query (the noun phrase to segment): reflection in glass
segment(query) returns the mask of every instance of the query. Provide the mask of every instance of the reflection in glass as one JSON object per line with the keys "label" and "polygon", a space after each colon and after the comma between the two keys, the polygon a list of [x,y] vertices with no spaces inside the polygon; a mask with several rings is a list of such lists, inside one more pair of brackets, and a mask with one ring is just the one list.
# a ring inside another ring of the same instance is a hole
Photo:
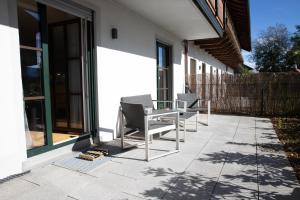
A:
{"label": "reflection in glass", "polygon": [[41,46],[40,31],[39,24],[40,18],[37,9],[36,3],[33,1],[27,1],[23,0],[18,2],[18,25],[19,30],[20,44],[24,46],[35,47],[40,48]]}
{"label": "reflection in glass", "polygon": [[41,33],[39,25],[40,23],[40,18],[37,7],[36,2],[32,0],[18,0],[18,20],[20,43],[20,47],[21,67],[23,88],[24,102],[24,112],[26,136],[27,150],[46,145],[45,121],[44,102],[42,62]]}
{"label": "reflection in glass", "polygon": [[35,147],[45,146],[45,136],[44,131],[45,133],[44,118],[44,105],[43,100],[33,100],[31,101],[26,101],[25,104],[25,126],[27,142],[27,149],[31,149]]}
{"label": "reflection in glass", "polygon": [[25,97],[32,96],[42,96],[42,81],[41,58],[41,52],[39,51],[28,50],[26,49],[22,49],[20,50],[21,54],[21,59],[22,73],[23,89],[24,95]]}
{"label": "reflection in glass", "polygon": [[82,100],[81,95],[71,95],[70,98],[70,127],[76,129],[82,129],[82,110],[81,106],[82,104]]}
{"label": "reflection in glass", "polygon": [[80,47],[79,43],[80,39],[79,25],[81,25],[78,23],[71,23],[66,26],[67,35],[68,51],[68,57],[71,58],[78,57],[81,55],[80,51]]}

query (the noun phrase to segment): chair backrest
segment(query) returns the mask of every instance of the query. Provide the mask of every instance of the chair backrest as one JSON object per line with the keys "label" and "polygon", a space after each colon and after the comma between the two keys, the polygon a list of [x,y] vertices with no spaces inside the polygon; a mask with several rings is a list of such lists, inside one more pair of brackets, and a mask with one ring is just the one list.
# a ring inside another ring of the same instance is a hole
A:
{"label": "chair backrest", "polygon": [[[194,93],[178,93],[177,95],[177,99],[181,101],[186,101],[187,103],[187,107],[190,108],[195,102],[198,99],[196,94]],[[183,102],[179,102],[178,105],[179,108],[183,108],[184,107],[184,103]],[[197,105],[197,104],[193,106],[194,107],[198,106]]]}
{"label": "chair backrest", "polygon": [[121,102],[125,103],[136,104],[142,104],[144,108],[153,108],[154,110],[154,107],[150,93],[145,95],[131,96],[127,97],[123,97],[121,98]]}
{"label": "chair backrest", "polygon": [[126,122],[127,122],[126,127],[134,129],[137,129],[144,130],[144,108],[142,104],[137,104],[120,102],[123,114],[125,116]]}

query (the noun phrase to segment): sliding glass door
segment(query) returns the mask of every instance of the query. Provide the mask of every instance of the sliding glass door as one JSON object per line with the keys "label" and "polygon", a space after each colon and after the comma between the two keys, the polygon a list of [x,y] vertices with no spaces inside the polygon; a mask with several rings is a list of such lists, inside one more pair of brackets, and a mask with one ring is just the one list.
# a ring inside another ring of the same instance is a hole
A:
{"label": "sliding glass door", "polygon": [[[93,23],[85,18],[81,18],[81,15],[71,14],[59,9],[59,5],[54,7],[35,2],[39,0],[18,0],[18,20],[20,43],[20,52],[22,77],[24,100],[24,110],[27,146],[27,152],[29,157],[69,144],[81,139],[90,137],[97,130],[96,115],[96,108],[94,99],[96,95],[95,78],[93,56]],[[68,11],[70,11],[78,4],[71,4]],[[60,1],[42,1],[51,4],[52,2],[59,4]]]}

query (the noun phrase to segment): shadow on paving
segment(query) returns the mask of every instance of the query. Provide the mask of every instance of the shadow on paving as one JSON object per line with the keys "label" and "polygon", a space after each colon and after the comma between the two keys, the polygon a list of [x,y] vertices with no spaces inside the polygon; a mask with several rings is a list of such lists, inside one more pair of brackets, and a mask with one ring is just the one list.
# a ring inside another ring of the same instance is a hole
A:
{"label": "shadow on paving", "polygon": [[[171,199],[204,199],[223,199],[223,196],[234,196],[234,198],[238,198],[242,199],[246,197],[243,196],[241,191],[245,189],[243,186],[239,186],[232,184],[229,180],[221,183],[214,180],[210,177],[207,177],[201,174],[189,174],[188,172],[184,172],[177,175],[178,176],[173,177],[167,181],[162,181],[160,186],[163,188],[168,187],[168,190],[164,190],[158,187],[145,191],[142,195],[148,198]],[[154,169],[152,168],[145,172],[145,175],[149,175],[151,174],[155,176],[168,176],[171,172],[167,170],[160,169]],[[219,190],[218,191],[218,196],[214,196],[213,192],[214,188],[218,185]],[[254,193],[258,192],[256,190],[247,189]],[[158,194],[162,194],[163,192],[164,196],[158,196]]]}
{"label": "shadow on paving", "polygon": [[[270,154],[267,153],[259,155],[236,152],[220,152],[205,154],[205,158],[200,158],[194,161],[207,162],[215,164],[220,164],[224,163],[230,166],[230,164],[241,166],[242,169],[246,169],[248,166],[252,166],[252,170],[243,170],[243,172],[237,171],[237,173],[227,174],[221,174],[222,180],[220,181],[216,178],[209,177],[204,174],[195,173],[191,174],[187,171],[182,173],[174,173],[173,169],[155,168],[148,168],[144,173],[145,176],[150,175],[157,177],[167,176],[177,174],[170,179],[161,182],[160,186],[147,190],[142,194],[147,198],[172,199],[222,199],[226,198],[243,199],[247,198],[276,200],[279,199],[300,199],[300,189],[292,171],[285,166],[289,166],[285,156],[284,155]],[[228,142],[228,143],[242,146],[247,145],[256,146],[252,144]],[[169,188],[167,191],[160,188]],[[164,193],[163,197],[158,195]],[[251,197],[245,195],[250,193]],[[251,187],[246,186],[251,185]]]}
{"label": "shadow on paving", "polygon": [[275,192],[261,193],[260,196],[262,198],[268,200],[296,200],[300,199],[299,196],[300,198],[300,188],[295,188],[290,195],[282,195],[277,193],[279,192]]}

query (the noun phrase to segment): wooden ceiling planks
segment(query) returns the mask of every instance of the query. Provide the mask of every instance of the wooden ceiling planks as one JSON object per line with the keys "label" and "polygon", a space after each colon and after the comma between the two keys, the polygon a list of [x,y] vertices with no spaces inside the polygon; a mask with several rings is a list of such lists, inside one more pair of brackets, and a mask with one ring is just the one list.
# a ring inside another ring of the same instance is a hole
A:
{"label": "wooden ceiling planks", "polygon": [[230,18],[224,32],[224,36],[221,38],[214,38],[198,40],[194,41],[194,44],[205,50],[205,51],[219,60],[225,64],[233,68],[237,68],[243,63],[243,59],[241,55],[241,49],[244,49],[250,52],[251,48],[250,23],[249,0],[227,0],[227,6],[230,16]]}
{"label": "wooden ceiling planks", "polygon": [[249,51],[251,51],[251,40],[250,15],[249,4],[249,0],[227,0],[227,7],[232,18],[234,26],[237,32],[237,36],[239,40],[242,49]]}
{"label": "wooden ceiling planks", "polygon": [[225,64],[233,68],[237,68],[243,61],[240,51],[239,46],[234,38],[230,29],[226,29],[226,30],[223,37],[221,38],[198,40],[194,41],[194,44],[199,46],[200,48],[205,50],[205,51],[219,60]]}

